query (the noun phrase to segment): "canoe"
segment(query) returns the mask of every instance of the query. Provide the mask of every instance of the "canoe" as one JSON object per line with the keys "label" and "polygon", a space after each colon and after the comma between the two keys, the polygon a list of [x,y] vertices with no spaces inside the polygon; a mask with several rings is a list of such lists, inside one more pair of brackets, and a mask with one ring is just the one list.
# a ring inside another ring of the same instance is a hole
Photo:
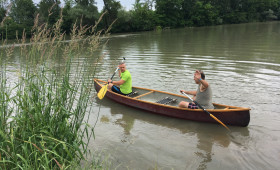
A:
{"label": "canoe", "polygon": [[[184,101],[190,101],[187,97],[177,94],[170,93],[157,90],[150,89],[138,87],[133,87],[133,93],[128,96],[121,95],[111,91],[112,90],[108,90],[105,96],[110,99],[114,101],[125,105],[144,110],[158,114],[177,118],[195,121],[202,122],[213,123],[220,124],[211,117],[205,112],[201,109],[197,109],[179,108],[178,106],[179,102]],[[250,108],[239,107],[213,103],[215,109],[207,109],[208,113],[209,112],[225,124],[227,125],[247,127],[250,121]],[[106,81],[94,79],[94,85],[97,92],[106,84]]]}

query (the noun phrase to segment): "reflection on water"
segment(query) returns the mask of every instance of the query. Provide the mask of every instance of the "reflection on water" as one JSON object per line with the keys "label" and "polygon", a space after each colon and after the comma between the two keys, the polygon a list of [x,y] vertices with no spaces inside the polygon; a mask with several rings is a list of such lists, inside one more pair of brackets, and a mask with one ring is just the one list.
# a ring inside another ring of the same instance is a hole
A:
{"label": "reflection on water", "polygon": [[[217,125],[180,120],[148,113],[131,108],[106,100],[99,101],[103,108],[103,113],[111,122],[104,124],[100,122],[98,130],[101,134],[96,139],[95,144],[101,148],[108,147],[109,149],[118,148],[113,156],[113,162],[121,167],[129,167],[133,169],[147,169],[155,167],[171,169],[268,169],[276,169],[280,164],[277,158],[280,152],[279,142],[280,116],[279,108],[280,98],[280,50],[279,46],[280,32],[280,22],[273,22],[269,23],[258,23],[182,29],[163,31],[159,33],[153,32],[146,32],[123,36],[116,36],[111,38],[104,51],[106,62],[98,74],[100,79],[107,79],[114,69],[114,62],[122,56],[126,56],[127,68],[131,72],[134,86],[155,89],[178,94],[180,89],[196,90],[193,80],[193,70],[202,69],[206,74],[206,78],[212,86],[215,103],[227,104],[251,108],[251,121],[248,127],[244,128],[236,127],[230,127],[232,133],[228,134],[224,128]],[[109,141],[104,144],[100,141]]]}
{"label": "reflection on water", "polygon": [[[101,101],[97,99],[96,103],[101,104],[103,108],[104,107],[109,108],[111,114],[107,116],[102,116],[101,122],[108,124],[108,121],[111,117],[110,123],[119,127],[121,127],[123,135],[121,135],[120,142],[129,147],[134,144],[138,137],[131,133],[134,128],[135,122],[141,122],[151,124],[152,126],[156,126],[171,132],[172,133],[175,131],[182,135],[190,135],[196,138],[192,139],[191,143],[195,144],[192,149],[186,148],[187,151],[193,153],[195,164],[191,164],[187,166],[188,168],[201,169],[207,169],[207,163],[212,162],[212,157],[216,154],[212,152],[212,148],[216,145],[222,148],[226,148],[230,145],[231,141],[237,145],[242,145],[247,142],[243,140],[239,141],[241,139],[248,139],[249,132],[247,127],[243,128],[235,127],[231,128],[231,134],[226,134],[226,130],[214,124],[207,124],[202,126],[197,123],[189,121],[184,120],[180,120],[168,117],[157,115],[132,108],[128,108],[118,104],[114,103],[108,99],[104,99]],[[166,145],[159,140],[155,145],[155,147],[161,145]],[[122,156],[119,152],[118,155],[113,155],[121,159]],[[169,167],[179,167],[182,165],[178,166],[173,164]],[[133,164],[128,164],[128,166],[132,167],[136,166]],[[181,138],[171,139],[172,140],[182,140]],[[145,162],[141,166],[145,167]],[[145,145],[139,147],[145,148]],[[135,156],[131,155],[131,159]],[[169,145],[164,147],[170,147]],[[172,162],[175,160],[169,160]],[[150,129],[145,129],[148,131]],[[123,154],[127,154],[126,152]]]}
{"label": "reflection on water", "polygon": [[[193,81],[193,71],[201,68],[206,74],[206,78],[213,88],[213,102],[251,108],[251,121],[247,128],[229,126],[232,132],[228,133],[221,125],[195,122],[156,115],[115,103],[105,98],[103,100],[95,99],[96,109],[90,114],[92,126],[98,120],[95,129],[95,139],[91,143],[91,148],[95,150],[108,151],[113,165],[117,169],[169,169],[277,169],[280,165],[279,159],[280,147],[279,143],[280,139],[280,85],[280,50],[279,46],[280,34],[280,22],[272,22],[268,23],[258,23],[231,25],[224,25],[212,27],[188,28],[158,32],[147,32],[112,36],[102,52],[98,51],[97,55],[104,54],[104,59],[97,69],[98,78],[106,80],[112,75],[120,57],[126,57],[127,69],[131,72],[134,86],[160,90],[178,94],[180,89],[196,90],[196,86]],[[17,81],[19,63],[26,62],[16,55],[14,58],[9,58],[7,64],[9,79]],[[54,59],[58,69],[62,69],[63,63],[63,57]],[[100,116],[96,117],[99,105],[101,105]],[[96,58],[88,60],[94,62]],[[75,61],[78,66],[80,61]]]}

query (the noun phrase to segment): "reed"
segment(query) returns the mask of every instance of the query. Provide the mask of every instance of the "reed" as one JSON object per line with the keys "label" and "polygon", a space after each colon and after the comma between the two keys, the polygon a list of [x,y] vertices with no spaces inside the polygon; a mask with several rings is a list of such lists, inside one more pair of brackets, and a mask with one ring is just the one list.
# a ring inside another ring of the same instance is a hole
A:
{"label": "reed", "polygon": [[[72,31],[70,41],[66,41],[66,36],[61,30],[62,16],[53,27],[49,27],[47,23],[39,25],[38,15],[34,21],[33,34],[31,40],[26,40],[24,32],[22,38],[17,40],[20,44],[20,59],[25,61],[20,66],[18,72],[18,80],[14,85],[9,82],[7,67],[7,60],[14,55],[14,45],[10,46],[0,52],[1,75],[0,80],[0,169],[71,169],[79,167],[81,161],[85,161],[88,154],[88,143],[90,138],[94,137],[94,127],[88,123],[89,114],[93,114],[92,109],[92,99],[95,94],[93,89],[94,85],[92,80],[95,74],[96,66],[100,59],[94,52],[100,47],[100,37],[103,30],[96,31],[96,27],[85,26],[74,24]],[[102,169],[102,163],[93,161],[86,164],[93,169]],[[62,64],[56,62],[58,59],[63,60]],[[7,45],[6,41],[2,41],[2,46]],[[86,55],[89,57],[82,57]]]}

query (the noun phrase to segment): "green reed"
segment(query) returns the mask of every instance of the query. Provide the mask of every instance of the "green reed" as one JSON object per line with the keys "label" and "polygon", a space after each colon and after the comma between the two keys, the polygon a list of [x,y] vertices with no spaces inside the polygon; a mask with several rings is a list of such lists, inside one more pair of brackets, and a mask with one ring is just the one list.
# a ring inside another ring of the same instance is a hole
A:
{"label": "green reed", "polygon": [[[38,16],[34,23],[32,38],[27,42],[24,36],[17,42],[20,43],[20,58],[23,62],[18,69],[18,78],[17,83],[11,84],[7,75],[7,60],[14,55],[15,47],[13,46],[1,49],[0,54],[1,73],[0,82],[0,169],[72,169],[80,167],[80,161],[86,161],[86,156],[91,153],[88,150],[88,142],[94,135],[94,127],[88,123],[89,118],[89,114],[99,114],[92,112],[93,105],[92,99],[95,95],[93,81],[98,60],[103,57],[94,56],[96,51],[100,46],[100,37],[103,30],[97,31],[96,26],[90,27],[79,25],[74,25],[71,34],[71,40],[65,43],[65,34],[61,32],[62,16],[53,27],[49,27],[48,24],[39,24]],[[102,169],[101,163],[92,162],[87,165],[93,169]],[[63,60],[62,64],[56,62],[57,58]],[[7,45],[5,40],[2,45]],[[88,57],[81,57],[86,54]]]}

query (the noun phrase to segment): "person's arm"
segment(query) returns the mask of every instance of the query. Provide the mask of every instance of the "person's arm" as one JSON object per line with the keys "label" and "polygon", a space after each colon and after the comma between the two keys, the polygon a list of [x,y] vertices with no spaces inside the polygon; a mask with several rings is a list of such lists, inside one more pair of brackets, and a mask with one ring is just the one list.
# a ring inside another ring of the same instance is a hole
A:
{"label": "person's arm", "polygon": [[193,98],[191,99],[195,100],[197,91],[190,91],[180,90],[181,94],[183,92],[190,95],[193,95]]}
{"label": "person's arm", "polygon": [[196,91],[190,91],[180,90],[181,94],[183,92],[187,94],[195,96],[196,95]]}
{"label": "person's arm", "polygon": [[207,89],[209,85],[207,81],[202,79],[200,79],[200,81],[202,85],[204,88],[205,89]]}
{"label": "person's arm", "polygon": [[125,81],[121,79],[122,80],[115,81],[109,80],[108,82],[113,84],[114,85],[121,85],[125,83]]}
{"label": "person's arm", "polygon": [[201,83],[205,90],[206,89],[207,89],[209,84],[208,83],[207,81],[202,79],[201,77],[201,73],[197,70],[195,74],[195,79],[196,79]]}

